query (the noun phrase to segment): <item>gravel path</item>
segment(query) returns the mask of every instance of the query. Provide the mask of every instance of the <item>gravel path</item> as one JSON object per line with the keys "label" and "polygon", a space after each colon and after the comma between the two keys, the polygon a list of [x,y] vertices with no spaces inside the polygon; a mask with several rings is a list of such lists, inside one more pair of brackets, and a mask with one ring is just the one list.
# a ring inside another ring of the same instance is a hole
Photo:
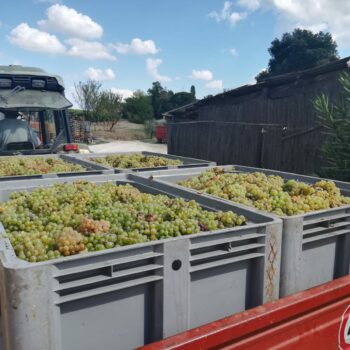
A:
{"label": "gravel path", "polygon": [[157,144],[147,143],[139,141],[114,141],[108,143],[96,145],[89,146],[90,151],[95,153],[112,152],[136,152],[145,151],[161,153],[167,154],[167,144]]}

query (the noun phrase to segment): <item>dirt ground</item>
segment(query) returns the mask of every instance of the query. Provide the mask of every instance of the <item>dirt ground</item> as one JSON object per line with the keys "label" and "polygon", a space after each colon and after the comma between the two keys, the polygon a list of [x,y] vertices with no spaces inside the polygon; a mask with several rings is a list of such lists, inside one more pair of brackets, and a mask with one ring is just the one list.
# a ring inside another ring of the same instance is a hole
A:
{"label": "dirt ground", "polygon": [[121,120],[113,129],[113,131],[106,131],[107,128],[102,124],[93,124],[91,130],[95,144],[89,145],[90,151],[95,153],[112,152],[128,152],[147,151],[161,153],[167,153],[167,144],[158,144],[155,140],[146,139],[146,137],[143,124],[139,124],[131,123],[125,120]]}
{"label": "dirt ground", "polygon": [[108,131],[108,126],[103,125],[102,123],[96,124],[97,123],[92,124],[91,131],[92,137],[95,141],[100,142],[112,141],[119,140],[125,141],[132,140],[142,140],[146,139],[146,135],[144,131],[144,127],[143,124],[139,124],[131,123],[126,120],[120,120],[114,127],[112,131]]}
{"label": "dirt ground", "polygon": [[95,153],[112,152],[133,152],[146,151],[167,154],[167,144],[161,144],[145,142],[135,140],[133,141],[115,141],[107,143],[95,145],[90,145],[89,147],[90,151]]}

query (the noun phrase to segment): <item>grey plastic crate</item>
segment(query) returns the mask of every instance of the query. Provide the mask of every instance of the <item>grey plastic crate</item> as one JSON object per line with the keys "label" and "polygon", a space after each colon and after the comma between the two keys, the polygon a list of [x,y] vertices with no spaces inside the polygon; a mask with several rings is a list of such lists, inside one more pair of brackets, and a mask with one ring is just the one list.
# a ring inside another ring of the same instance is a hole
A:
{"label": "grey plastic crate", "polygon": [[[244,226],[233,228],[93,252],[33,264],[17,259],[8,240],[3,237],[0,242],[0,283],[4,344],[4,349],[26,350],[30,349],[75,350],[99,349],[102,345],[104,350],[130,349],[255,306],[278,298],[281,237],[281,221],[269,215],[262,215],[238,205],[202,196],[165,184],[158,184],[153,181],[131,174],[94,176],[96,184],[111,181],[122,184],[130,183],[144,192],[167,195],[196,201],[208,210],[232,210],[247,217],[248,223]],[[0,188],[0,201],[6,200],[13,191],[25,189],[31,191],[38,186],[48,186],[58,182],[71,182],[78,179],[72,177],[29,181],[18,188]],[[94,177],[83,177],[90,180]]]}
{"label": "grey plastic crate", "polygon": [[[94,162],[83,161],[78,158],[70,157],[66,155],[54,154],[49,154],[47,155],[27,155],[22,157],[29,158],[58,158],[70,163],[78,164],[84,167],[86,170],[78,172],[69,172],[53,173],[43,174],[29,175],[7,176],[0,176],[0,187],[7,186],[9,181],[19,181],[36,179],[40,179],[62,177],[83,176],[87,175],[110,174],[114,173],[112,169],[108,169]],[[8,157],[0,157],[4,159],[8,159]]]}
{"label": "grey plastic crate", "polygon": [[[349,274],[350,258],[350,205],[338,208],[330,209],[292,216],[275,216],[281,218],[283,222],[282,247],[280,290],[281,297],[316,286],[342,276]],[[196,176],[209,168],[195,169],[171,170],[159,172],[152,171],[141,174],[141,176],[150,177],[162,183],[170,183],[179,188],[185,188],[175,184],[179,181],[187,179],[193,176]],[[273,175],[279,175],[284,178],[313,183],[319,178],[263,169],[239,166],[222,166],[226,171],[243,172],[250,172],[259,171]],[[344,195],[350,196],[350,183],[335,181]],[[187,190],[193,192],[197,191],[187,188]],[[214,197],[206,194],[203,196]]]}
{"label": "grey plastic crate", "polygon": [[121,173],[140,172],[152,170],[162,170],[182,168],[190,168],[210,166],[214,166],[217,164],[214,162],[184,157],[169,154],[165,154],[152,152],[143,151],[141,152],[127,152],[107,153],[85,154],[81,154],[71,155],[71,157],[78,158],[83,160],[87,160],[91,163],[100,164],[93,161],[92,158],[104,157],[111,155],[124,155],[141,154],[145,156],[158,156],[163,157],[174,160],[179,160],[184,163],[180,165],[173,165],[151,168],[130,168],[126,169],[109,167],[110,166],[102,165],[106,169],[113,170],[117,173]]}

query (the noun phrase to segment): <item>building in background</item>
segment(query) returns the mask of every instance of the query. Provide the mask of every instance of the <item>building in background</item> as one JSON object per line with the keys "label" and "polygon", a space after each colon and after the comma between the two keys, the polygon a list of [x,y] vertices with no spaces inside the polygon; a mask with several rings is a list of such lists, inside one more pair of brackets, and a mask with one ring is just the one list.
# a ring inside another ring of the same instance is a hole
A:
{"label": "building in background", "polygon": [[219,164],[239,164],[307,174],[317,173],[323,162],[320,147],[324,139],[324,135],[316,114],[313,104],[315,97],[322,93],[326,94],[331,101],[341,98],[341,87],[338,81],[340,72],[350,71],[349,66],[350,56],[329,64],[301,72],[291,73],[274,77],[253,85],[246,85],[196,102],[168,112],[164,114],[168,127],[168,152],[173,154],[215,161]]}

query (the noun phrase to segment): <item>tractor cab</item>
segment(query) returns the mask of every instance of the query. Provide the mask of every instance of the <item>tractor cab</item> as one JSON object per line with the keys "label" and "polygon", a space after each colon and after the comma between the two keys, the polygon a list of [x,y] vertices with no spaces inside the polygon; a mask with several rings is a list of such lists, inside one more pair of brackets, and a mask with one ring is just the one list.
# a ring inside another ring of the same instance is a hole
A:
{"label": "tractor cab", "polygon": [[63,80],[58,76],[49,74],[43,70],[38,68],[13,65],[9,66],[0,66],[0,156],[18,154],[41,154],[56,153],[62,150],[69,151],[75,151],[76,145],[71,144],[72,140],[67,110],[73,104],[65,98]]}

